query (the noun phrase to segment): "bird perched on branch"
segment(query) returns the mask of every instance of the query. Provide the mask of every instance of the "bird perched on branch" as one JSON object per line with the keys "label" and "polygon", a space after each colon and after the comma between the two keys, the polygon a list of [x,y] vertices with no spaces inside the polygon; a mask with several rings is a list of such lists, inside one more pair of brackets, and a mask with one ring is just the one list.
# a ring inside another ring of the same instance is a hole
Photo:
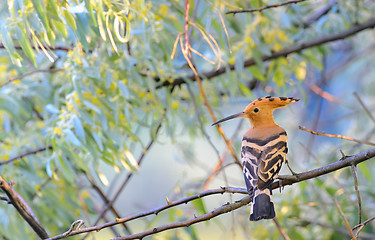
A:
{"label": "bird perched on branch", "polygon": [[267,96],[253,101],[241,112],[227,117],[212,124],[215,125],[228,120],[239,117],[248,118],[253,126],[243,135],[241,154],[244,176],[247,189],[249,193],[253,197],[250,217],[250,221],[257,221],[263,219],[271,219],[275,217],[274,205],[272,199],[272,192],[271,185],[273,181],[277,176],[283,162],[287,163],[286,156],[288,151],[287,144],[287,134],[285,130],[274,122],[273,117],[273,110],[298,101],[300,100],[292,97],[275,97]]}

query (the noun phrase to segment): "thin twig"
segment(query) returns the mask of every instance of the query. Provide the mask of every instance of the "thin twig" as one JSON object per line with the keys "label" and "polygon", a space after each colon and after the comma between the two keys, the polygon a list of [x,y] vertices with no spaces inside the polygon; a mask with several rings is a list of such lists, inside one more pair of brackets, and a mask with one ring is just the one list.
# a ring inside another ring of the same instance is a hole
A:
{"label": "thin twig", "polygon": [[303,24],[302,24],[304,28],[307,28],[312,24],[317,21],[322,17],[328,13],[337,2],[337,0],[330,0],[328,4],[316,12],[305,21],[304,20]]}
{"label": "thin twig", "polygon": [[3,161],[0,162],[0,166],[1,165],[7,164],[16,160],[24,157],[30,155],[45,151],[48,149],[48,150],[52,150],[52,146],[51,145],[46,147],[41,147],[41,148],[29,151],[16,156],[7,160]]}
{"label": "thin twig", "polygon": [[[36,46],[30,46],[34,49],[39,49],[47,48],[51,50],[58,51],[58,50],[63,51],[68,51],[72,49],[64,46],[50,46],[46,47],[48,46],[43,46],[43,48],[42,47],[38,45],[38,46],[34,47]],[[22,50],[22,47],[19,45],[15,45],[14,48],[18,50]],[[0,42],[0,48],[2,49],[6,47],[1,43]]]}
{"label": "thin twig", "polygon": [[356,240],[357,239],[354,234],[347,219],[342,210],[335,197],[334,200],[335,205],[344,221],[347,228],[353,240]]}
{"label": "thin twig", "polygon": [[[195,80],[198,84],[199,89],[205,105],[211,116],[214,122],[218,121],[209,102],[206,95],[203,87],[201,81],[200,77],[191,59],[191,46],[189,42],[188,31],[189,24],[194,24],[189,21],[189,0],[185,0],[185,25],[184,29],[185,43],[180,37],[180,44],[181,50],[186,61],[192,71],[193,71]],[[216,125],[219,132],[227,146],[236,163],[242,168],[241,164],[236,154],[233,149],[232,144],[226,137],[220,125]],[[194,25],[199,31],[204,35],[202,30],[195,24]],[[215,47],[210,47],[215,53],[215,55],[220,55],[215,51]],[[209,38],[213,41],[217,45],[213,38],[211,37]],[[206,40],[207,43],[210,43],[209,40]]]}
{"label": "thin twig", "polygon": [[[267,61],[276,59],[281,57],[285,57],[293,53],[299,52],[303,50],[318,46],[331,42],[347,38],[367,29],[375,28],[375,18],[370,18],[365,22],[361,24],[356,25],[341,32],[335,34],[324,36],[308,41],[300,43],[296,43],[279,51],[271,53],[270,55],[265,55],[261,56],[262,61]],[[199,75],[200,79],[211,79],[215,77],[219,76],[223,74],[229,70],[233,71],[238,63],[234,63],[209,71],[205,72]],[[196,81],[194,72],[193,74],[183,77],[176,78],[172,81],[168,80],[162,81],[156,88],[158,89],[164,87],[175,87],[188,82],[184,79],[190,79],[187,81]],[[256,63],[255,59],[251,58],[247,58],[243,63],[244,67],[249,67],[255,65]],[[159,77],[155,77],[154,79],[157,83],[161,81]]]}
{"label": "thin twig", "polygon": [[[110,202],[110,201],[106,195],[103,192],[100,188],[95,182],[94,180],[90,175],[86,174],[85,174],[87,178],[90,183],[92,188],[97,192],[107,206]],[[114,208],[113,203],[112,206],[110,208],[114,215],[118,218],[120,218],[120,215],[118,211]],[[131,232],[129,228],[126,224],[127,223],[124,223],[122,224],[125,230],[130,234],[131,234]]]}
{"label": "thin twig", "polygon": [[358,221],[359,225],[361,223],[362,213],[362,207],[360,194],[358,186],[358,181],[356,172],[355,165],[353,165],[352,164],[351,169],[353,175],[354,181],[354,185],[357,197],[358,205]]}
{"label": "thin twig", "polygon": [[[95,222],[94,225],[96,225],[105,214],[113,205],[116,200],[129,181],[133,175],[133,174],[131,171],[121,185],[111,201],[108,202],[105,207],[101,212]],[[146,147],[139,158],[137,162],[138,164],[138,166],[140,166],[146,154],[154,143],[156,139],[152,139]],[[156,129],[155,136],[156,136],[159,131],[161,127],[162,121],[164,118],[166,114],[166,110],[164,110],[162,118],[160,121],[160,122]]]}
{"label": "thin twig", "polygon": [[365,225],[374,220],[375,220],[375,216],[373,217],[372,217],[361,223],[357,225],[352,228],[353,231],[358,228],[357,233],[356,231],[356,236],[357,238],[360,232],[363,228]]}
{"label": "thin twig", "polygon": [[305,131],[310,132],[311,134],[323,136],[329,137],[338,138],[346,140],[353,141],[359,143],[365,144],[373,146],[375,146],[375,143],[367,141],[364,141],[348,137],[343,135],[337,134],[326,134],[328,133],[314,131],[301,126],[299,126],[299,129]]}
{"label": "thin twig", "polygon": [[305,82],[309,87],[312,91],[321,97],[331,102],[341,103],[342,101],[342,100],[329,93],[325,91],[317,85],[316,84],[311,82],[306,79]]}
{"label": "thin twig", "polygon": [[[295,183],[318,177],[326,174],[349,166],[358,164],[371,158],[375,157],[375,148],[371,149],[353,156],[343,159],[331,164],[307,172],[296,174],[298,175],[279,176],[279,181],[275,181],[272,185],[273,190],[282,186],[291,185]],[[116,219],[116,221],[108,222],[101,225],[85,228],[78,230],[72,231],[69,236],[95,231],[99,231],[105,228],[150,215],[155,214],[175,206],[187,203],[196,199],[215,194],[230,193],[248,194],[246,189],[226,187],[227,188],[208,190],[203,192],[177,201],[171,202],[164,206],[124,218]],[[251,201],[250,196],[241,199],[243,206],[247,204]],[[55,240],[64,238],[61,234],[48,239],[49,240]],[[230,211],[234,210],[231,204],[226,209],[226,211]],[[160,232],[171,228],[162,227],[164,229],[156,229]],[[190,226],[191,224],[197,222],[185,222],[186,226]],[[172,224],[171,229],[179,226],[173,225]],[[211,219],[212,218],[218,215],[210,215]],[[214,211],[208,214],[210,214],[216,211],[215,209]],[[223,210],[221,206],[219,209]]]}
{"label": "thin twig", "polygon": [[370,110],[366,107],[364,103],[360,97],[355,91],[354,93],[353,93],[356,98],[360,104],[366,112],[373,122],[375,122],[375,118],[372,114]]}
{"label": "thin twig", "polygon": [[[341,233],[347,235],[345,236],[351,237],[346,228],[339,227],[330,225],[325,223],[319,222],[315,219],[314,220],[304,219],[298,219],[298,224],[300,224],[300,226],[306,227],[307,224],[317,225],[318,226],[332,230],[335,232]],[[364,233],[361,235],[361,239],[371,239],[371,240],[375,239],[375,235],[373,234]]]}
{"label": "thin twig", "polygon": [[285,240],[290,240],[290,238],[282,227],[278,221],[276,217],[272,219],[278,229],[280,233],[283,237]]}
{"label": "thin twig", "polygon": [[26,77],[37,73],[47,73],[45,72],[51,73],[60,71],[64,71],[66,69],[39,69],[27,73],[18,77],[10,78],[5,82],[0,84],[0,88],[1,88],[6,85],[16,80],[21,80]]}
{"label": "thin twig", "polygon": [[44,239],[49,237],[48,234],[32,211],[30,207],[20,195],[14,190],[10,184],[8,184],[0,175],[0,188],[5,192],[11,203],[15,208],[21,216],[31,227],[34,231],[40,238]]}
{"label": "thin twig", "polygon": [[[207,190],[209,187],[209,185],[214,178],[220,171],[224,169],[223,166],[223,165],[227,151],[225,151],[220,157],[219,155],[219,160],[213,169],[211,173],[207,179],[206,180],[204,184],[203,190]],[[243,121],[243,119],[240,120],[239,123],[231,138],[230,137],[230,142],[233,142],[234,137],[236,137],[238,136],[238,132],[241,128]],[[234,163],[238,164],[235,162],[234,162]]]}
{"label": "thin twig", "polygon": [[9,204],[11,204],[11,202],[8,197],[4,196],[0,196],[0,200],[5,201]]}
{"label": "thin twig", "polygon": [[245,13],[245,12],[249,13],[256,12],[260,12],[267,9],[281,7],[281,6],[293,4],[303,2],[307,0],[289,0],[291,1],[286,1],[281,3],[269,5],[265,5],[265,6],[259,8],[247,9],[237,10],[227,11],[226,14],[230,14]]}

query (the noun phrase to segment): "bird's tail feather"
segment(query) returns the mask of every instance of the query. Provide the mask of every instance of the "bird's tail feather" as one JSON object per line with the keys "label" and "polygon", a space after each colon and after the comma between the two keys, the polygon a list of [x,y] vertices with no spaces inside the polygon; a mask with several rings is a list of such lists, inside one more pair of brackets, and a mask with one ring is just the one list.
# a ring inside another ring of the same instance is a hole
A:
{"label": "bird's tail feather", "polygon": [[263,219],[271,219],[275,217],[275,213],[274,206],[272,199],[272,193],[271,189],[268,189],[268,188],[261,191],[257,189],[254,196],[251,211],[250,217],[250,221],[257,221]]}

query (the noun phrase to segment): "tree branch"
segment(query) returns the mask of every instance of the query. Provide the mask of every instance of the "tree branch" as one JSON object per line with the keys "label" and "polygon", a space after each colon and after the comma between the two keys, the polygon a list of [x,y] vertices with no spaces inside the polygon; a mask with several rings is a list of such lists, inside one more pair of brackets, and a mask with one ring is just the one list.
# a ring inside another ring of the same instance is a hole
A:
{"label": "tree branch", "polygon": [[337,201],[337,200],[335,197],[334,200],[335,205],[344,221],[345,225],[347,228],[349,233],[353,240],[357,240],[357,239],[354,234],[350,226],[349,222],[346,217]]}
{"label": "tree branch", "polygon": [[[331,42],[347,38],[366,29],[375,28],[375,18],[371,18],[363,23],[352,27],[339,33],[334,34],[325,36],[301,43],[296,43],[295,45],[288,47],[276,52],[274,52],[270,55],[264,55],[261,57],[263,61],[267,61],[290,55],[290,54],[299,52],[306,49],[322,45]],[[210,79],[218,76],[224,74],[228,70],[235,70],[235,64],[228,64],[230,65],[220,67],[219,69],[205,72],[199,76],[202,80],[206,79]],[[174,87],[179,86],[186,83],[186,78],[190,81],[195,81],[195,75],[193,74],[188,76],[184,77],[177,78],[172,81],[165,80],[158,85],[157,89],[164,87]],[[244,61],[244,67],[249,67],[257,64],[253,58],[249,58]],[[160,78],[156,77],[155,81],[159,82]]]}
{"label": "tree branch", "polygon": [[[282,186],[291,185],[295,183],[318,177],[352,165],[356,165],[371,158],[375,157],[375,147],[366,151],[353,156],[342,159],[334,163],[313,170],[298,174],[289,176],[279,176],[279,181],[275,181],[272,185],[272,190]],[[232,193],[248,194],[246,190],[241,188],[224,187],[226,188],[208,190],[174,202],[169,202],[165,205],[154,209],[131,216],[123,218],[119,218],[114,221],[105,223],[101,225],[89,227],[73,231],[68,235],[70,236],[93,231],[99,231],[105,228],[122,223],[154,214],[158,214],[160,212],[175,206],[187,203],[196,199],[215,194]],[[151,229],[144,232],[126,236],[118,239],[134,239],[141,238],[145,236],[170,229],[181,227],[186,227],[199,222],[208,220],[217,216],[234,210],[251,202],[250,196],[246,196],[239,201],[231,204],[227,204],[214,210],[211,212],[186,221],[173,223],[156,228]],[[47,240],[52,240],[61,239],[66,236],[58,235]]]}
{"label": "tree branch", "polygon": [[8,200],[16,209],[25,221],[31,226],[34,231],[40,238],[44,239],[49,237],[48,234],[41,224],[40,224],[38,220],[34,214],[31,209],[20,195],[14,190],[10,184],[8,184],[0,175],[0,187],[6,194],[9,200]]}
{"label": "tree branch", "polygon": [[14,157],[7,160],[3,161],[0,162],[0,166],[6,164],[7,164],[16,160],[24,157],[30,155],[45,151],[46,149],[51,150],[52,148],[51,144],[50,146],[44,147],[26,152]]}
{"label": "tree branch", "polygon": [[249,13],[256,12],[260,12],[267,9],[280,7],[281,6],[293,4],[306,1],[307,0],[289,0],[291,1],[286,1],[278,4],[268,5],[262,6],[264,7],[249,9],[245,9],[237,10],[227,11],[226,14],[230,14],[245,13],[245,12]]}
{"label": "tree branch", "polygon": [[235,210],[241,207],[250,203],[251,201],[251,196],[246,196],[240,200],[230,204],[229,203],[212,211],[208,213],[195,218],[190,219],[185,221],[172,223],[158,227],[153,228],[143,232],[131,235],[121,237],[113,239],[114,240],[122,240],[137,239],[141,239],[146,236],[150,235],[167,230],[182,227],[188,227],[196,223],[209,220],[215,217]]}
{"label": "tree branch", "polygon": [[307,28],[312,24],[328,13],[337,2],[337,0],[330,0],[328,4],[327,5],[323,7],[311,16],[305,21],[304,20],[303,24],[302,24],[304,28]]}
{"label": "tree branch", "polygon": [[366,151],[353,156],[347,157],[336,162],[313,170],[301,173],[294,175],[289,175],[285,176],[281,175],[278,177],[280,181],[278,183],[277,181],[272,184],[273,189],[277,188],[281,186],[291,185],[298,182],[318,177],[319,176],[336,171],[336,170],[344,168],[352,165],[356,165],[371,158],[375,157],[375,147]]}
{"label": "tree branch", "polygon": [[1,88],[10,83],[16,80],[21,80],[26,77],[37,73],[51,73],[60,71],[64,71],[66,69],[36,69],[38,70],[31,71],[22,75],[18,77],[9,78],[8,81],[4,82],[0,84],[0,88]]}
{"label": "tree branch", "polygon": [[[71,48],[63,46],[44,46],[44,48],[57,51],[57,50],[66,51],[66,52],[70,50],[71,50]],[[19,45],[15,45],[14,48],[18,50],[22,50],[22,47]],[[33,46],[30,46],[34,49],[38,49],[42,50],[43,49],[42,47],[38,45],[37,47]],[[5,47],[1,42],[0,45],[0,49],[4,49]]]}
{"label": "tree branch", "polygon": [[[112,200],[107,203],[105,207],[99,215],[94,224],[95,226],[105,214],[113,205],[113,204],[117,199],[120,194],[127,184],[132,177],[133,175],[133,173],[129,173],[129,174],[123,182],[118,190]],[[162,120],[163,120],[166,114],[166,110],[164,110],[162,118],[160,121],[160,122],[156,129],[155,134],[155,139],[152,139],[143,151],[137,162],[138,166],[140,166],[146,154],[152,146],[154,143],[157,135],[160,129],[162,124]]]}
{"label": "tree branch", "polygon": [[314,135],[326,136],[327,137],[338,138],[346,140],[353,141],[359,143],[365,144],[373,146],[375,146],[375,143],[367,141],[364,141],[352,138],[338,134],[326,134],[328,133],[314,131],[301,126],[299,126],[299,129],[305,131],[306,131]]}

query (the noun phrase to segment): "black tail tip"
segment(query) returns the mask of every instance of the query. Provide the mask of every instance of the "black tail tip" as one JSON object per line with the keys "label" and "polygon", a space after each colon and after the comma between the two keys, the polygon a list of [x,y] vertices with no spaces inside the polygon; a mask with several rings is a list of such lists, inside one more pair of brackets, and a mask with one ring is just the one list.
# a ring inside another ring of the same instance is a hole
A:
{"label": "black tail tip", "polygon": [[276,216],[273,203],[268,195],[263,193],[259,195],[254,198],[254,202],[252,208],[252,212],[250,216],[250,221],[257,221],[263,219],[272,219]]}

